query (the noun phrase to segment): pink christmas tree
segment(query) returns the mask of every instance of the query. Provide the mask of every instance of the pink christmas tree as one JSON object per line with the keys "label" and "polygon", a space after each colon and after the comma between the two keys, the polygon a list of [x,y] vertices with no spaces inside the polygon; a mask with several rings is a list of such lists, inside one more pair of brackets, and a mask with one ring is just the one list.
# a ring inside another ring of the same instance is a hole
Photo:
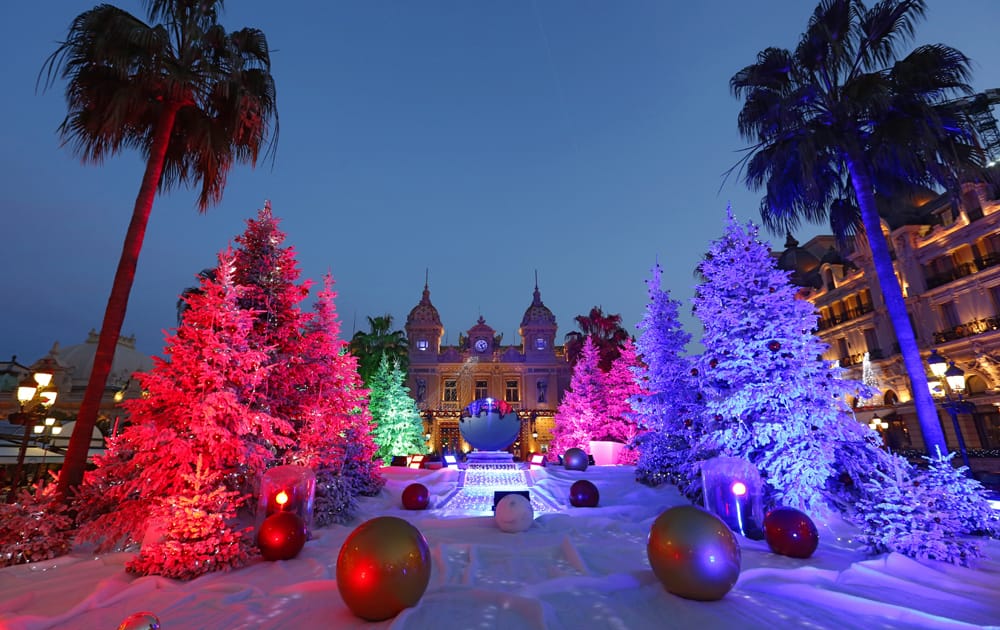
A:
{"label": "pink christmas tree", "polygon": [[605,394],[605,376],[598,366],[600,355],[597,347],[588,336],[584,342],[579,358],[574,368],[569,391],[566,392],[554,417],[553,439],[550,446],[550,457],[554,458],[564,453],[567,449],[577,447],[589,452],[589,443],[594,438],[594,432],[602,425],[607,406]]}
{"label": "pink christmas tree", "polygon": [[633,443],[639,432],[636,415],[631,402],[646,393],[635,375],[641,364],[636,355],[635,344],[628,338],[621,347],[619,357],[614,360],[604,379],[605,411],[598,424],[592,431],[593,439],[617,441],[630,446],[621,452],[618,463],[625,464],[635,464],[638,458],[638,451],[632,448]]}
{"label": "pink christmas tree", "polygon": [[336,314],[332,277],[328,274],[314,306],[314,315],[308,322],[301,340],[300,361],[293,363],[289,375],[298,385],[295,389],[298,424],[295,447],[286,453],[286,462],[309,466],[317,472],[316,524],[320,527],[335,523],[345,523],[353,519],[356,509],[355,496],[376,494],[385,484],[373,459],[376,451],[371,417],[368,412],[367,395],[357,371],[356,358],[346,351],[346,342],[339,338],[340,324]]}
{"label": "pink christmas tree", "polygon": [[244,290],[234,283],[234,254],[230,249],[221,254],[214,278],[203,279],[200,293],[191,295],[181,326],[165,340],[168,359],[156,358],[151,372],[137,375],[147,396],[125,402],[132,423],[109,442],[108,454],[97,459],[97,470],[86,478],[77,503],[83,522],[82,537],[99,542],[99,551],[144,542],[159,552],[147,551],[128,567],[140,573],[174,574],[177,559],[193,552],[182,538],[171,537],[191,515],[176,507],[188,505],[193,495],[211,498],[212,528],[200,541],[187,541],[199,548],[209,545],[217,556],[213,562],[193,567],[187,576],[240,565],[248,556],[247,534],[236,526],[233,516],[245,499],[226,485],[231,476],[247,470],[262,471],[274,461],[273,450],[291,447],[292,424],[267,412],[263,385],[268,375],[267,354],[249,343],[255,315],[239,306]]}

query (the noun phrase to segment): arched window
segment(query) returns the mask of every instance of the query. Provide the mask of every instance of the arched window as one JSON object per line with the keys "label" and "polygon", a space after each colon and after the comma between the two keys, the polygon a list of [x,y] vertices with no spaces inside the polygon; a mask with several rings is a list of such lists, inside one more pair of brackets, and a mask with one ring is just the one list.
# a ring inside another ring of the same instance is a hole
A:
{"label": "arched window", "polygon": [[884,395],[884,405],[889,406],[893,405],[898,404],[899,399],[897,394],[892,390],[887,390]]}
{"label": "arched window", "polygon": [[985,379],[977,375],[972,375],[967,378],[966,385],[966,392],[970,395],[981,394],[987,391],[988,388]]}

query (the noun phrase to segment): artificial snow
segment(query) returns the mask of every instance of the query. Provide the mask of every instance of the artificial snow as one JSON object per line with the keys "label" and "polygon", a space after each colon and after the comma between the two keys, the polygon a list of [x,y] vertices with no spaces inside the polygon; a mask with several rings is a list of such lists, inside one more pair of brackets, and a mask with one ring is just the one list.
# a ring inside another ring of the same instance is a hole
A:
{"label": "artificial snow", "polygon": [[[535,523],[524,533],[504,533],[497,528],[485,503],[472,501],[468,512],[457,509],[465,490],[458,488],[460,470],[382,469],[388,484],[378,497],[361,499],[361,515],[354,524],[316,530],[297,559],[275,562],[258,561],[234,572],[209,574],[186,583],[156,576],[134,577],[123,570],[131,553],[116,553],[95,557],[80,547],[70,556],[0,570],[0,629],[37,630],[48,628],[114,628],[133,612],[150,611],[159,617],[163,630],[215,628],[364,628],[369,629],[484,628],[538,629],[647,628],[864,628],[1000,628],[1000,541],[988,541],[985,558],[974,569],[912,559],[896,554],[867,557],[852,538],[856,531],[841,521],[817,523],[821,544],[811,559],[799,560],[772,554],[764,542],[738,537],[742,548],[742,571],[736,586],[719,602],[688,601],[667,593],[652,573],[646,555],[646,539],[653,520],[668,507],[687,504],[672,486],[651,488],[635,483],[633,467],[612,465],[575,472],[553,467],[529,471],[532,501],[561,511],[536,511]],[[418,527],[430,544],[432,563],[431,583],[418,605],[387,621],[372,624],[352,616],[337,592],[335,564],[341,544],[356,525],[379,514],[403,517]],[[569,487],[579,479],[589,479],[601,491],[598,508],[570,508]],[[418,481],[430,489],[431,508],[420,512],[401,509],[400,496],[407,484]]]}

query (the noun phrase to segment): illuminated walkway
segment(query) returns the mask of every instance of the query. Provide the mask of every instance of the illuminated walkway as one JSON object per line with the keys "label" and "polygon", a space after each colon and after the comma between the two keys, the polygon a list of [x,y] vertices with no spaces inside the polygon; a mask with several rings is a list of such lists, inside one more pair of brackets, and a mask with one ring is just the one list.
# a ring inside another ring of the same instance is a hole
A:
{"label": "illuminated walkway", "polygon": [[559,509],[537,493],[530,490],[533,485],[531,471],[523,464],[474,464],[460,472],[456,490],[447,496],[436,510],[446,516],[481,516],[493,514],[494,491],[529,491],[531,503],[535,514],[559,512]]}

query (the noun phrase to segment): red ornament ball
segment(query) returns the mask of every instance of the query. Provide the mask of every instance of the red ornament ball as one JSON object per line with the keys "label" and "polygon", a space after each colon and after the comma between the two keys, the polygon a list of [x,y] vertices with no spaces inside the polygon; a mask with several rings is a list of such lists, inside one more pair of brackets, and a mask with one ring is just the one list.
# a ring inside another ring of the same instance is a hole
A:
{"label": "red ornament ball", "polygon": [[405,488],[401,497],[403,507],[408,510],[423,510],[427,508],[429,504],[429,491],[427,487],[419,483],[412,483]]}
{"label": "red ornament ball", "polygon": [[776,340],[771,340],[767,345],[768,349],[772,352],[778,352],[781,348],[781,343]]}
{"label": "red ornament ball", "polygon": [[599,492],[596,486],[591,482],[587,480],[580,480],[573,483],[570,489],[569,497],[571,505],[575,507],[596,507],[599,502]]}
{"label": "red ornament ball", "polygon": [[819,539],[817,528],[809,516],[798,510],[782,506],[771,511],[764,518],[764,533],[766,542],[773,552],[793,558],[809,558],[817,548]]}
{"label": "red ornament ball", "polygon": [[261,525],[257,537],[257,544],[263,558],[270,561],[291,559],[297,556],[304,546],[307,538],[307,531],[304,521],[296,514],[292,512],[277,512],[266,518]]}
{"label": "red ornament ball", "polygon": [[712,369],[713,368],[717,367],[718,363],[718,359],[714,358],[713,358],[709,361],[709,365]]}
{"label": "red ornament ball", "polygon": [[369,621],[380,621],[394,617],[404,609],[416,605],[428,587],[431,570],[431,558],[428,544],[419,530],[404,519],[383,515],[360,524],[347,538],[340,549],[336,567],[336,581],[338,589],[346,605],[356,616]]}
{"label": "red ornament ball", "polygon": [[699,372],[697,368],[693,368],[690,370],[690,374],[693,376],[698,376]]}

